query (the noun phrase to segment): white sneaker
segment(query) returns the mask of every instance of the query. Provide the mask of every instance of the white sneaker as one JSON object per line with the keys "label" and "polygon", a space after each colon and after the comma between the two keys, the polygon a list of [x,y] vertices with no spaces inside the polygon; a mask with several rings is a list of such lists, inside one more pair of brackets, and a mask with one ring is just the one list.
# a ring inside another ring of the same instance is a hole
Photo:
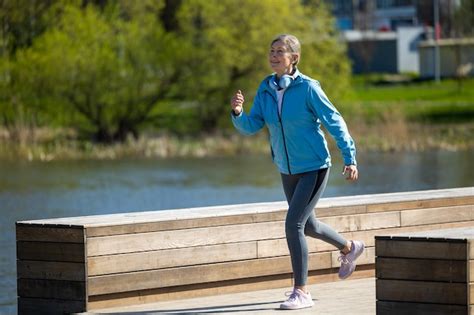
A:
{"label": "white sneaker", "polygon": [[347,255],[342,254],[338,259],[341,263],[340,269],[338,274],[340,279],[346,279],[352,274],[355,269],[356,265],[355,260],[363,253],[365,246],[362,241],[351,241],[352,243],[351,251]]}
{"label": "white sneaker", "polygon": [[280,309],[292,310],[313,307],[314,303],[309,292],[307,294],[302,291],[303,290],[298,289],[294,289],[290,294],[288,300],[283,303],[280,305]]}

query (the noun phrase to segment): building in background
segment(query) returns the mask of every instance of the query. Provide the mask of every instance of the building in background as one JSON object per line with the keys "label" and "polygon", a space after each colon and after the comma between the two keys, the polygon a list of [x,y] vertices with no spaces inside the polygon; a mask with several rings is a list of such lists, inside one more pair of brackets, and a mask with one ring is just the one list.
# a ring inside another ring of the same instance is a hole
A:
{"label": "building in background", "polygon": [[[379,31],[396,31],[399,26],[433,26],[433,22],[434,0],[325,0],[331,9],[332,13],[336,17],[337,25],[340,30]],[[440,11],[441,37],[456,37],[454,23],[456,9],[461,5],[461,0],[438,0]]]}
{"label": "building in background", "polygon": [[[438,41],[440,53],[440,77],[455,77],[460,78],[474,75],[474,38],[467,38],[463,39],[443,39]],[[431,78],[435,75],[433,65],[435,61],[435,57],[434,53],[435,49],[435,42],[432,40],[421,42],[418,49],[419,50],[420,68],[419,75],[423,78]]]}
{"label": "building in background", "polygon": [[[457,37],[455,24],[456,10],[461,4],[461,0],[439,0],[440,24],[434,29],[434,0],[326,0],[336,18],[337,26],[341,31],[343,38],[348,43],[348,54],[353,64],[353,73],[366,73],[373,72],[396,73],[407,72],[418,73],[425,77],[431,75],[432,71],[427,71],[432,60],[433,53],[427,53],[428,47],[434,50],[434,39]],[[456,60],[471,60],[472,56],[469,49],[463,50],[463,58],[454,59],[449,56],[454,54],[442,54],[443,62],[450,69],[461,66]],[[420,44],[423,49],[423,54],[419,54]],[[421,72],[420,64],[424,65]],[[446,75],[453,72],[449,70]],[[431,59],[426,61],[429,55]]]}
{"label": "building in background", "polygon": [[419,61],[418,46],[423,38],[424,31],[423,27],[399,26],[396,32],[356,31],[345,31],[342,36],[347,43],[349,57],[352,62],[352,69],[354,74],[367,73],[401,73],[406,72],[415,73],[419,73]]}
{"label": "building in background", "polygon": [[386,30],[391,30],[396,31],[399,27],[414,26],[418,26],[419,24],[417,14],[416,0],[377,0],[375,3],[375,11],[371,20],[373,28],[381,31]]}

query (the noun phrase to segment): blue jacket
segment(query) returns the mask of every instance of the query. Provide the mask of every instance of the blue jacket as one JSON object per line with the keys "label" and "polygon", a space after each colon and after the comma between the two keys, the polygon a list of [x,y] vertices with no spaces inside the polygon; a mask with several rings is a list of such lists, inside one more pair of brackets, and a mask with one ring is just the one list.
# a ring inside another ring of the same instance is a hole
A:
{"label": "blue jacket", "polygon": [[340,114],[324,93],[318,81],[297,72],[294,76],[295,78],[286,90],[283,96],[281,112],[281,118],[278,112],[277,96],[276,91],[270,86],[271,74],[262,81],[255,97],[253,105],[248,115],[243,112],[237,116],[232,114],[232,121],[234,125],[242,134],[249,135],[256,133],[266,125],[269,131],[272,159],[282,174],[296,174],[331,167],[331,159],[324,134],[320,127],[322,122],[333,137],[342,153],[345,165],[356,164],[356,151],[355,144],[349,133],[345,122]]}

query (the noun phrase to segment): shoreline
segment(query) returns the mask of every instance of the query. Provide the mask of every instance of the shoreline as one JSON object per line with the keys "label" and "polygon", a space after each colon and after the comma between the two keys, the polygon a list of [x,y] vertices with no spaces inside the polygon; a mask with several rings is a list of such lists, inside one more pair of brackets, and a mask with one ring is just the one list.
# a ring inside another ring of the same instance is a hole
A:
{"label": "shoreline", "polygon": [[[68,132],[36,132],[36,136],[32,139],[14,140],[3,135],[0,139],[0,160],[46,161],[61,160],[112,160],[126,158],[175,158],[188,157],[203,158],[213,156],[221,156],[255,154],[269,154],[268,136],[266,131],[251,137],[243,136],[234,131],[227,134],[201,135],[193,137],[187,136],[180,137],[166,134],[158,135],[144,135],[137,139],[129,139],[125,142],[107,145],[78,140],[71,136],[63,137]],[[435,150],[461,151],[474,149],[474,123],[436,125],[410,124],[396,120],[381,124],[372,125],[360,122],[352,122],[349,128],[359,151],[397,152],[404,151],[410,152]],[[331,150],[336,150],[335,143],[331,136],[325,135]]]}

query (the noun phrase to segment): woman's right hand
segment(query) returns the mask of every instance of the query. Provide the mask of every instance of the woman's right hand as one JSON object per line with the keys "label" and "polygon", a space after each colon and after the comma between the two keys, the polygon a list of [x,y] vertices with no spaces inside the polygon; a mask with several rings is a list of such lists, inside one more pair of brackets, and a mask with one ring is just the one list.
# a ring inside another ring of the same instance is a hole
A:
{"label": "woman's right hand", "polygon": [[231,103],[232,109],[235,115],[240,115],[240,114],[243,110],[244,97],[241,91],[242,90],[238,90],[233,97],[232,96]]}

